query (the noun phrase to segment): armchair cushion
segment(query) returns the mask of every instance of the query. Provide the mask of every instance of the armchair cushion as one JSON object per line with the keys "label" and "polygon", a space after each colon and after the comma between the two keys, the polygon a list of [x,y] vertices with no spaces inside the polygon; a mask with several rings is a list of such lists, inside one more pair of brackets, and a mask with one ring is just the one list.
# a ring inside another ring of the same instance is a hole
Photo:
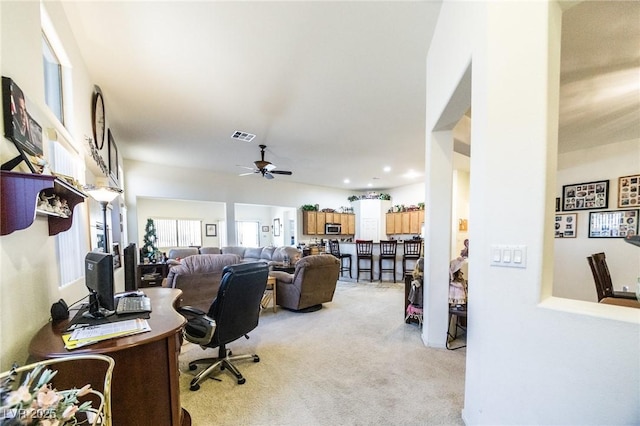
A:
{"label": "armchair cushion", "polygon": [[324,254],[304,257],[297,262],[293,274],[270,272],[276,277],[277,295],[277,304],[287,309],[300,310],[332,301],[339,275],[340,263],[338,259],[333,256]]}
{"label": "armchair cushion", "polygon": [[219,287],[223,269],[225,266],[240,263],[240,257],[233,254],[204,254],[202,255],[194,255],[184,258],[179,265],[171,267],[168,274],[166,284],[167,287],[178,288],[183,291],[180,301],[180,305],[190,305],[206,311],[217,293]]}

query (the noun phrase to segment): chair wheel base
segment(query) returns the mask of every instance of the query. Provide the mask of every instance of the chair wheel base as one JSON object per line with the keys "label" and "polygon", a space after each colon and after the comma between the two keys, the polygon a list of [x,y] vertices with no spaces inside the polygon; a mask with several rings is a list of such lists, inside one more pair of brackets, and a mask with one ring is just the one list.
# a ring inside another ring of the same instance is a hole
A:
{"label": "chair wheel base", "polygon": [[196,383],[197,384],[191,384],[190,386],[190,390],[192,391],[196,391],[200,389],[200,385]]}
{"label": "chair wheel base", "polygon": [[237,380],[237,384],[239,384],[240,385],[245,383],[246,381],[246,379],[245,378],[241,378]]}
{"label": "chair wheel base", "polygon": [[253,362],[255,363],[260,362],[260,359],[258,355],[254,355],[253,358]]}

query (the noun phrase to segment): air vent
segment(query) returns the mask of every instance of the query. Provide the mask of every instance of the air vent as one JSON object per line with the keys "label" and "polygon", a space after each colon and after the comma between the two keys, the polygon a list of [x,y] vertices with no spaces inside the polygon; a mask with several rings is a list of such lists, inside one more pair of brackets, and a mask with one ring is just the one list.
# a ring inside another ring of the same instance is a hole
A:
{"label": "air vent", "polygon": [[245,132],[240,131],[236,131],[232,136],[233,140],[234,139],[245,141],[248,142],[252,141],[255,137],[256,135]]}

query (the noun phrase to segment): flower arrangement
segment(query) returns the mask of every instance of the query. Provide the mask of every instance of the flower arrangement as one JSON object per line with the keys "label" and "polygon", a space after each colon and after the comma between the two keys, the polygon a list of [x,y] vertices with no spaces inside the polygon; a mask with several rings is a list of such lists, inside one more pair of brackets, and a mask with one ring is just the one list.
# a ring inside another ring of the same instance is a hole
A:
{"label": "flower arrangement", "polygon": [[48,426],[79,425],[86,422],[77,419],[75,415],[86,412],[87,422],[97,410],[92,409],[89,401],[80,404],[78,398],[94,392],[89,384],[79,389],[75,389],[59,391],[53,388],[49,382],[58,372],[46,368],[42,365],[37,366],[27,373],[25,378],[21,385],[13,391],[11,387],[17,376],[17,366],[14,365],[9,374],[0,384],[0,425],[5,426],[23,425],[32,426]]}

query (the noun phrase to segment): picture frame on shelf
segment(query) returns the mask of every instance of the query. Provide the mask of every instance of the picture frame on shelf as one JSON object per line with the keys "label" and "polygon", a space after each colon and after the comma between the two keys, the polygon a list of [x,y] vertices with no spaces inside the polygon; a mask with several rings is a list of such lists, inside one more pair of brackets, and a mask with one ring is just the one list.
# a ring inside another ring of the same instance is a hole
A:
{"label": "picture frame on shelf", "polygon": [[108,129],[108,162],[109,172],[111,179],[113,179],[116,184],[118,184],[118,150],[112,133],[110,129]]}
{"label": "picture frame on shelf", "polygon": [[608,208],[609,180],[597,181],[573,184],[563,186],[562,195],[562,211],[588,210],[603,209]]}
{"label": "picture frame on shelf", "polygon": [[577,213],[570,213],[566,214],[555,214],[555,238],[576,238],[577,234]]}
{"label": "picture frame on shelf", "polygon": [[19,154],[15,157],[2,164],[2,170],[12,170],[24,161],[32,173],[41,173],[34,166],[28,156],[39,157],[43,157],[43,139],[42,128],[32,116],[28,113],[28,101],[22,89],[10,78],[6,77],[2,77],[2,93],[4,129],[5,137],[13,142]]}
{"label": "picture frame on shelf", "polygon": [[269,232],[269,227],[270,226],[266,225],[261,227],[263,233],[264,232]]}
{"label": "picture frame on shelf", "polygon": [[640,174],[636,175],[624,176],[619,178],[618,191],[618,208],[626,208],[640,206]]}
{"label": "picture frame on shelf", "polygon": [[273,231],[273,235],[277,237],[280,236],[280,220],[281,219],[278,218],[274,219]]}
{"label": "picture frame on shelf", "polygon": [[638,235],[638,217],[640,210],[637,209],[633,210],[615,210],[589,213],[589,238],[623,238]]}
{"label": "picture frame on shelf", "polygon": [[215,224],[206,224],[205,227],[205,235],[208,237],[216,237],[217,235],[217,225]]}

